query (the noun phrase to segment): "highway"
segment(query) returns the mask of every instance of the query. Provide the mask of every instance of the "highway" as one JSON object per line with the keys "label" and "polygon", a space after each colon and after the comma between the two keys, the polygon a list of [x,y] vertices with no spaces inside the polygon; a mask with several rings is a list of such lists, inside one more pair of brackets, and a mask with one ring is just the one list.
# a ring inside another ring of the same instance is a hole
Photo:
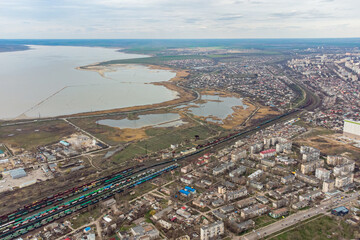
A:
{"label": "highway", "polygon": [[[356,193],[344,194],[338,197],[323,201],[319,206],[311,208],[307,210],[300,211],[285,218],[274,223],[264,227],[256,230],[238,238],[238,239],[243,240],[253,240],[263,238],[272,234],[279,232],[284,229],[295,225],[312,217],[316,216],[320,214],[328,214],[328,211],[339,206],[342,206],[358,198],[359,194],[357,191]],[[339,198],[343,195],[343,199]]]}

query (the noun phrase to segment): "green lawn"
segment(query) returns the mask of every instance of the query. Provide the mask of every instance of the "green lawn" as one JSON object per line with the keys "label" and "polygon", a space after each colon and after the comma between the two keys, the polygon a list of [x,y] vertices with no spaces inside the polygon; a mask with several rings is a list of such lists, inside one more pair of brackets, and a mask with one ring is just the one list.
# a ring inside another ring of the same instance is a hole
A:
{"label": "green lawn", "polygon": [[260,216],[255,219],[254,218],[255,224],[255,229],[257,229],[271,224],[277,221],[278,220],[282,219],[281,218],[277,219],[275,219],[266,214],[267,215],[264,215]]}
{"label": "green lawn", "polygon": [[279,235],[270,239],[285,240],[322,240],[331,239],[335,240],[342,239],[353,239],[354,231],[353,227],[347,224],[342,220],[340,221],[334,217],[324,216],[317,219],[308,222],[293,229]]}

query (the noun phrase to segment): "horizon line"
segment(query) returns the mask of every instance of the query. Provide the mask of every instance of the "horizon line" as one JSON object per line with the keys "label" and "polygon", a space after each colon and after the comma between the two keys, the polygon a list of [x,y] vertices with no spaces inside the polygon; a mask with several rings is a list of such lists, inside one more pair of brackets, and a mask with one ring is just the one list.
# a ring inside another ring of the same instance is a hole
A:
{"label": "horizon line", "polygon": [[291,40],[300,39],[360,39],[360,37],[289,37],[279,38],[273,37],[275,38],[268,38],[256,37],[254,38],[0,38],[0,42],[2,40],[270,40],[287,39]]}

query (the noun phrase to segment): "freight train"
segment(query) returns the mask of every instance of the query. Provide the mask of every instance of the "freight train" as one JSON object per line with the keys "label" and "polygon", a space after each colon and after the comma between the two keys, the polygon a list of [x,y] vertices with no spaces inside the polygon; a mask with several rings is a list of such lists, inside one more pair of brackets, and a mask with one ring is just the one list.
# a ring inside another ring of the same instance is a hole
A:
{"label": "freight train", "polygon": [[151,169],[135,177],[132,177],[131,180],[127,179],[115,184],[112,183],[87,194],[81,196],[65,203],[46,210],[26,218],[19,218],[0,226],[0,239],[10,239],[21,235],[33,229],[39,227],[59,218],[72,213],[90,205],[91,205],[108,198],[112,196],[116,193],[120,193],[128,189],[130,189],[138,185],[151,180],[159,176],[180,166],[177,164],[173,164],[158,171]]}
{"label": "freight train", "polygon": [[67,199],[68,198],[80,193],[85,192],[95,187],[108,183],[125,176],[131,175],[134,169],[138,169],[144,166],[144,164],[140,164],[142,165],[137,165],[120,171],[108,176],[98,179],[86,184],[72,188],[60,193],[55,194],[34,202],[30,204],[18,209],[18,210],[8,214],[0,216],[0,224],[7,223],[5,222],[11,221],[39,209],[49,206]]}

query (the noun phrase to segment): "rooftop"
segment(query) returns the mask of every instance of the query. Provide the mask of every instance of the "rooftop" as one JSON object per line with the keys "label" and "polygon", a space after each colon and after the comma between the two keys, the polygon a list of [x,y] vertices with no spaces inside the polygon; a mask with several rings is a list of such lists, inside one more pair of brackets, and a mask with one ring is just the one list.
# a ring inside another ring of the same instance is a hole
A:
{"label": "rooftop", "polygon": [[267,149],[269,150],[265,150],[261,152],[260,153],[260,154],[264,154],[276,152],[276,149]]}

